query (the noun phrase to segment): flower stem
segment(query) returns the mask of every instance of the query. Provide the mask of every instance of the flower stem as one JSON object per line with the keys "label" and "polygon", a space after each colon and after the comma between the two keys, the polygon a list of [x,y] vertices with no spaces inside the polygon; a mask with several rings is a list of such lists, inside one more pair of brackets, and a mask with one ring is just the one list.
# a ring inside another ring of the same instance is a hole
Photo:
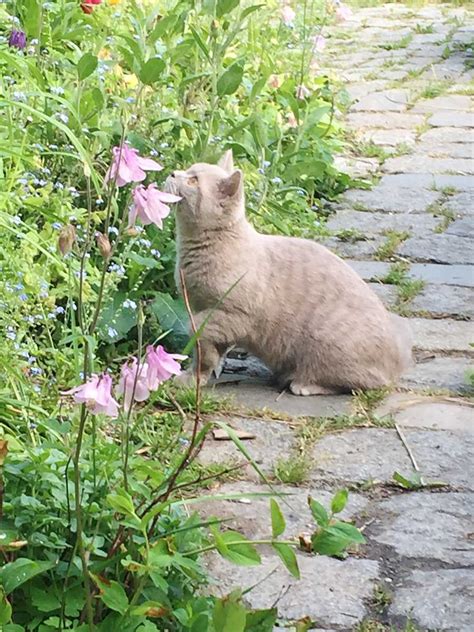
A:
{"label": "flower stem", "polygon": [[81,408],[80,419],[75,449],[73,459],[74,482],[75,498],[76,532],[76,538],[77,548],[81,561],[84,586],[86,597],[86,611],[87,621],[90,632],[93,632],[93,608],[87,559],[83,541],[83,516],[81,502],[81,482],[79,462],[87,417],[87,410],[84,403]]}

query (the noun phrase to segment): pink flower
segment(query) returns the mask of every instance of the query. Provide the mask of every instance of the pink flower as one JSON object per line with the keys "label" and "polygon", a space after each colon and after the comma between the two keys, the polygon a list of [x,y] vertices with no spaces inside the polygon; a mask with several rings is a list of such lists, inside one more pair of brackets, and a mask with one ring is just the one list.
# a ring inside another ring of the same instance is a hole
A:
{"label": "pink flower", "polygon": [[302,100],[311,95],[311,91],[305,86],[302,84],[297,86],[296,91],[296,96],[297,98]]}
{"label": "pink flower", "polygon": [[298,122],[296,118],[292,112],[287,115],[287,122],[290,128],[295,128],[298,126]]}
{"label": "pink flower", "polygon": [[352,17],[353,14],[351,8],[346,5],[342,3],[341,3],[337,6],[336,11],[336,19],[341,22],[346,20]]}
{"label": "pink flower", "polygon": [[273,88],[278,89],[281,85],[281,80],[279,76],[275,74],[274,74],[270,76],[268,83],[269,86]]}
{"label": "pink flower", "polygon": [[[132,393],[134,401],[141,402],[149,398],[150,393],[147,382],[148,364],[143,362],[139,367],[137,358],[133,357],[131,363],[127,362],[124,363],[121,370],[121,375],[117,389],[117,393],[124,395],[124,408],[127,412],[130,408],[132,400]],[[138,375],[134,392],[134,386],[137,373],[138,369]]]}
{"label": "pink flower", "polygon": [[173,354],[168,354],[160,344],[155,348],[151,345],[147,347],[147,357],[148,371],[147,376],[149,390],[156,390],[161,383],[167,380],[173,375],[179,375],[181,372],[181,367],[178,361],[182,361],[186,359],[187,355]]}
{"label": "pink flower", "polygon": [[146,177],[146,171],[159,171],[163,169],[161,165],[155,161],[149,158],[143,158],[138,155],[138,151],[124,143],[121,147],[114,147],[112,151],[113,155],[112,163],[105,177],[106,183],[116,178],[116,185],[120,187],[132,182],[142,182]]}
{"label": "pink flower", "polygon": [[145,226],[153,223],[161,229],[163,226],[162,220],[168,216],[171,209],[167,204],[177,202],[182,198],[178,196],[160,191],[155,184],[151,184],[146,188],[142,185],[137,186],[133,191],[133,197],[134,203],[130,209],[129,214],[129,228],[134,226],[137,216]]}
{"label": "pink flower", "polygon": [[326,45],[326,39],[323,35],[319,35],[314,38],[313,43],[313,52],[321,52],[325,49]]}
{"label": "pink flower", "polygon": [[286,5],[281,10],[281,18],[283,22],[285,25],[289,25],[293,23],[296,16],[295,12],[291,7]]}
{"label": "pink flower", "polygon": [[109,375],[105,374],[98,376],[93,374],[86,383],[65,392],[65,394],[72,394],[75,402],[80,404],[84,403],[91,412],[95,414],[104,414],[115,419],[118,414],[118,404],[113,398],[111,393],[112,383],[112,379]]}

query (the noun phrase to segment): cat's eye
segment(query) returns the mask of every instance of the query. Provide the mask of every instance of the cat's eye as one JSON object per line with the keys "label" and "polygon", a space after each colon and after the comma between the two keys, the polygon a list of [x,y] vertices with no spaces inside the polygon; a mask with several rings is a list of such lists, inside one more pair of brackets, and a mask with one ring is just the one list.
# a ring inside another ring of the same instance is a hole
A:
{"label": "cat's eye", "polygon": [[195,186],[194,187],[198,185],[198,178],[194,176],[187,178],[187,185],[191,186]]}

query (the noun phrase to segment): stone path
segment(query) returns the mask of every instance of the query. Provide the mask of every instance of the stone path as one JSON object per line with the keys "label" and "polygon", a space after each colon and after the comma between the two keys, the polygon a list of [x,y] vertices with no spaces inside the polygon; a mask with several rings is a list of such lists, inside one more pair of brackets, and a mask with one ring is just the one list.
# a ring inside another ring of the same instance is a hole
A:
{"label": "stone path", "polygon": [[[296,398],[286,393],[279,395],[268,383],[268,374],[256,359],[232,357],[214,393],[233,396],[242,409],[242,417],[229,416],[231,425],[256,436],[245,444],[255,460],[282,492],[292,492],[283,508],[290,538],[312,529],[306,499],[309,494],[327,505],[333,492],[343,486],[351,490],[344,517],[363,527],[367,542],[343,561],[297,553],[303,579],[296,583],[268,548],[259,567],[233,567],[214,557],[208,564],[222,594],[236,586],[258,586],[246,596],[254,607],[278,606],[283,628],[308,615],[314,622],[312,629],[369,632],[385,630],[447,630],[459,632],[474,629],[474,403],[468,397],[467,371],[474,366],[474,259],[473,62],[474,16],[463,9],[439,5],[420,8],[391,4],[357,11],[349,22],[331,29],[325,64],[341,78],[351,104],[345,117],[348,131],[347,154],[339,159],[356,176],[374,181],[372,188],[352,188],[334,209],[328,224],[333,236],[326,243],[347,260],[392,309],[412,319],[417,363],[398,391],[387,395]],[[268,499],[250,498],[244,501],[214,501],[204,510],[229,519],[228,523],[254,539],[270,535]],[[245,466],[238,479],[219,485],[216,494],[267,491],[250,466]],[[209,441],[200,456],[204,463],[243,461],[231,442]],[[413,457],[425,482],[442,481],[444,486],[405,491],[394,486],[393,475],[396,470],[409,478],[415,474]],[[402,431],[404,445],[394,424]]]}

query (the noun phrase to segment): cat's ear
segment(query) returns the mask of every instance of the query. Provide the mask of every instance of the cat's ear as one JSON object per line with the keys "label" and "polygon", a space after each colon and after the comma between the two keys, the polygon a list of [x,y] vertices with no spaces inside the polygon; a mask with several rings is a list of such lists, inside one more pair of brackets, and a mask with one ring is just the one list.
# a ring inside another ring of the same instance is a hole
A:
{"label": "cat's ear", "polygon": [[234,169],[233,156],[232,149],[228,149],[223,155],[218,162],[218,166],[225,170],[228,174],[232,174]]}
{"label": "cat's ear", "polygon": [[219,183],[219,192],[222,198],[227,198],[227,199],[236,197],[241,195],[243,178],[242,171],[236,169],[229,177],[222,179]]}

